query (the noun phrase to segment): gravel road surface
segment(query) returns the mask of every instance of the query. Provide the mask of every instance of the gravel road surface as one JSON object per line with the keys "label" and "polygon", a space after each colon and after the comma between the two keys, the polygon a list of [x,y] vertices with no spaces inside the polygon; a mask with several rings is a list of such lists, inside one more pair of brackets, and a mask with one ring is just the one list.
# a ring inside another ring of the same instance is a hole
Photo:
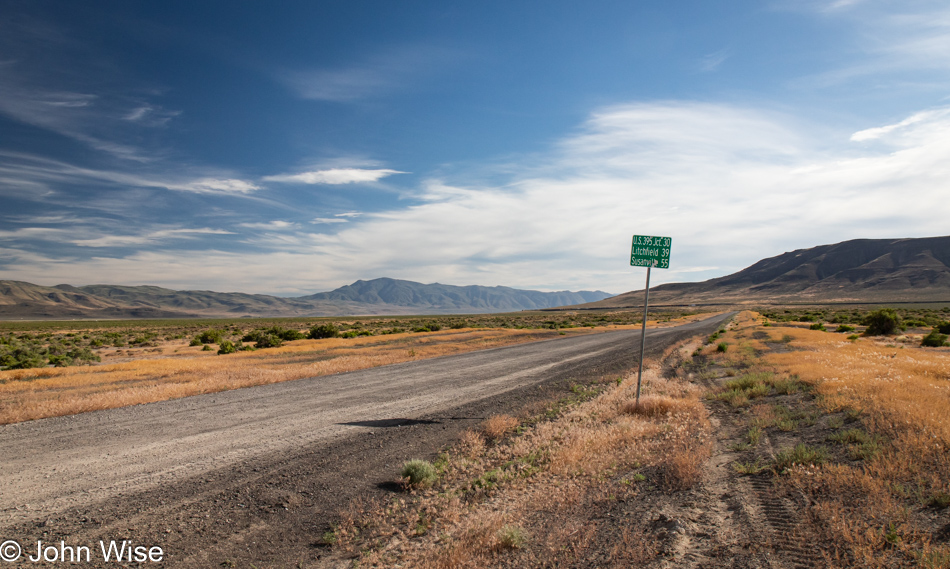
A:
{"label": "gravel road surface", "polygon": [[[431,456],[463,431],[495,413],[520,411],[527,405],[559,397],[571,384],[622,372],[637,365],[640,331],[614,331],[557,339],[181,399],[171,401],[0,426],[0,539],[14,539],[35,552],[36,540],[84,544],[102,539],[132,539],[137,544],[162,546],[165,566],[215,566],[230,563],[284,566],[313,563],[321,554],[315,543],[338,510],[355,497],[388,492],[402,460]],[[730,314],[695,323],[647,331],[647,358],[654,357],[679,340],[714,331]]]}

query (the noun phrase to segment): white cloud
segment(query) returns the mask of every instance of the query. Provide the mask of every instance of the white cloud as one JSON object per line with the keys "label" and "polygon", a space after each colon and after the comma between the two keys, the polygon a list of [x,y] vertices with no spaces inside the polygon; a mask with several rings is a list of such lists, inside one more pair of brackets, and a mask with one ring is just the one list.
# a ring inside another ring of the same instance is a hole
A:
{"label": "white cloud", "polygon": [[140,234],[108,235],[85,239],[74,239],[70,241],[74,245],[86,247],[127,247],[150,244],[156,244],[171,239],[193,239],[203,235],[226,235],[234,233],[227,231],[208,228],[197,228],[195,229],[165,229]]}
{"label": "white cloud", "polygon": [[180,115],[181,111],[168,111],[158,106],[145,104],[137,107],[129,111],[123,118],[124,120],[146,126],[164,126],[172,119]]}
{"label": "white cloud", "polygon": [[395,170],[381,169],[336,168],[305,172],[297,174],[276,175],[264,177],[264,181],[288,183],[318,184],[339,185],[353,183],[362,183],[375,182],[385,177],[395,174],[402,174],[407,173]]}
{"label": "white cloud", "polygon": [[182,184],[162,184],[170,189],[201,193],[226,194],[232,195],[249,194],[262,188],[246,181],[238,179],[223,179],[205,178]]}
{"label": "white cloud", "polygon": [[249,223],[243,223],[239,226],[252,229],[268,230],[279,231],[296,228],[297,224],[285,221],[276,220],[271,222]]}
{"label": "white cloud", "polygon": [[712,72],[717,70],[731,55],[731,50],[727,49],[724,49],[705,55],[701,58],[700,65],[701,70],[707,72]]}
{"label": "white cloud", "polygon": [[278,79],[304,99],[333,102],[351,102],[400,90],[419,81],[422,77],[446,66],[447,62],[457,59],[458,55],[444,49],[427,46],[405,46],[391,48],[362,62],[344,68],[299,70],[280,73]]}
{"label": "white cloud", "polygon": [[338,217],[331,218],[314,218],[310,223],[319,224],[330,224],[347,223],[349,219]]}
{"label": "white cloud", "polygon": [[948,114],[948,110],[940,110],[938,111],[928,111],[917,113],[895,124],[888,125],[866,129],[854,133],[850,139],[855,142],[862,142],[881,139],[890,134],[897,132],[904,131],[907,127],[924,122],[933,122]]}
{"label": "white cloud", "polygon": [[[136,233],[114,234],[104,234],[101,228],[74,221],[70,227],[25,227],[9,230],[0,230],[0,241],[18,241],[37,240],[74,245],[84,247],[130,247],[150,244],[154,245],[173,239],[192,239],[204,235],[220,235],[233,234],[228,231],[209,228],[174,228],[150,229],[146,228]],[[39,223],[60,223],[60,220],[39,218],[32,221]]]}

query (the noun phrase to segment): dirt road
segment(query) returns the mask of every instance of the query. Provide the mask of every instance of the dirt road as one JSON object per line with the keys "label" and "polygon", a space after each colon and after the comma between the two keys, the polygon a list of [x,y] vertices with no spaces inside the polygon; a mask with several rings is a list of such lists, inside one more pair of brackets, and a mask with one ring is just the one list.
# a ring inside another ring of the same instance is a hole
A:
{"label": "dirt road", "polygon": [[[404,459],[431,456],[465,429],[494,413],[512,412],[565,391],[573,381],[580,382],[628,369],[637,363],[639,331],[622,331],[558,339],[335,375],[262,386],[126,408],[0,426],[0,539],[13,539],[35,552],[35,541],[87,545],[102,539],[130,539],[137,545],[163,547],[163,566],[253,565],[257,567],[307,565],[321,556],[315,543],[330,520],[354,497],[386,492]],[[647,357],[656,355],[680,339],[716,330],[724,316],[696,323],[647,332]]]}

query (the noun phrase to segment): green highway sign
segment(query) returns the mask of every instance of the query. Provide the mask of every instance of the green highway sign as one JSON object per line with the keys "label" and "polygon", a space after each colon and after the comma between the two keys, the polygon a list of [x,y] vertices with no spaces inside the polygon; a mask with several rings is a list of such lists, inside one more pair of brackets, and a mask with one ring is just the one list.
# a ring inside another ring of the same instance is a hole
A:
{"label": "green highway sign", "polygon": [[632,245],[630,264],[635,266],[669,269],[669,264],[671,241],[671,237],[648,236],[634,235]]}

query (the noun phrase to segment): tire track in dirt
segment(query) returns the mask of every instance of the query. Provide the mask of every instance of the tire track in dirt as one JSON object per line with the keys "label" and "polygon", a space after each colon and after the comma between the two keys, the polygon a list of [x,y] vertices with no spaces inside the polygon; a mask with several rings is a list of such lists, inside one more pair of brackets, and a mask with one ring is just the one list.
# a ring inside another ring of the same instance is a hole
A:
{"label": "tire track in dirt", "polygon": [[[726,406],[706,402],[716,439],[702,482],[691,493],[699,497],[698,505],[689,502],[673,510],[674,514],[686,518],[686,523],[670,522],[675,527],[674,558],[659,564],[664,569],[703,569],[767,567],[771,569],[817,569],[823,566],[813,558],[813,553],[804,547],[801,529],[802,516],[791,501],[777,494],[773,482],[773,473],[769,470],[752,475],[741,475],[733,467],[741,454],[731,449],[745,440],[745,419],[739,412]],[[769,436],[763,432],[753,454],[755,464],[773,464],[776,450]],[[689,378],[712,392],[730,377],[723,373],[716,378],[717,370],[691,374]],[[688,513],[697,508],[703,512],[699,517]],[[672,518],[661,514],[660,520]]]}

